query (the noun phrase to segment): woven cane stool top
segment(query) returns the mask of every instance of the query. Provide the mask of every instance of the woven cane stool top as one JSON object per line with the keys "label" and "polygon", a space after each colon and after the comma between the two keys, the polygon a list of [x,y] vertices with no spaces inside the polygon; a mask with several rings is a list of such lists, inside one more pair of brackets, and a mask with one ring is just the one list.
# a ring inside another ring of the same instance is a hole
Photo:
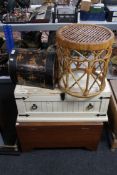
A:
{"label": "woven cane stool top", "polygon": [[112,31],[105,27],[96,25],[86,24],[71,24],[61,28],[57,31],[57,35],[56,40],[57,38],[57,43],[64,47],[72,49],[83,50],[99,50],[106,49],[111,46],[114,41],[114,35]]}

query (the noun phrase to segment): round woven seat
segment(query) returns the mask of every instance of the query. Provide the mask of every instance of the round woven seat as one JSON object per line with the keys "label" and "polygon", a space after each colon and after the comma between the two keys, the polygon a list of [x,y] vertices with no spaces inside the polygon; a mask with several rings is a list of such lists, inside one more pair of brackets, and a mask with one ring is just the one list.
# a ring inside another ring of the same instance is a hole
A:
{"label": "round woven seat", "polygon": [[87,50],[98,50],[107,49],[113,43],[114,35],[112,31],[107,28],[101,26],[85,24],[72,24],[74,25],[69,25],[62,28],[58,30],[57,35],[57,42],[61,44],[64,47],[71,48],[69,49]]}
{"label": "round woven seat", "polygon": [[67,93],[74,96],[79,97],[90,97],[96,95],[97,95],[104,89],[105,85],[105,79],[107,72],[108,64],[111,54],[112,50],[112,46],[114,39],[114,35],[112,31],[105,27],[95,25],[85,24],[71,24],[66,26],[59,29],[56,34],[57,53],[58,57],[59,69],[59,85],[62,90]]}

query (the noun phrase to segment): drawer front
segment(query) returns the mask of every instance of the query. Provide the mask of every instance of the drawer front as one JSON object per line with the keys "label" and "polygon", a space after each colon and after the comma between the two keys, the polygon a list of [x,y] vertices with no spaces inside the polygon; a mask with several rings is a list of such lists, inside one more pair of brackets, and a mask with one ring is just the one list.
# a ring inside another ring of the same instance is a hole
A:
{"label": "drawer front", "polygon": [[66,102],[65,100],[65,102],[59,101],[50,101],[52,102],[46,101],[38,102],[32,101],[34,102],[28,101],[30,102],[25,101],[24,103],[25,103],[26,112],[32,112],[30,113],[39,112],[100,112],[100,101],[84,102],[78,102],[70,101]]}

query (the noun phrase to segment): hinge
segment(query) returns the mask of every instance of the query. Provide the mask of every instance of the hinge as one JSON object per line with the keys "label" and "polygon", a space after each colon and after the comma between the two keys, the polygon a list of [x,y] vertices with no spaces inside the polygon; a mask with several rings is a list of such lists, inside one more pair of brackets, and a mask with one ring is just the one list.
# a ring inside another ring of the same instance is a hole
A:
{"label": "hinge", "polygon": [[102,100],[103,99],[110,99],[110,97],[102,97],[104,96],[98,98]]}
{"label": "hinge", "polygon": [[98,114],[95,116],[99,117],[102,116],[106,116],[106,114]]}
{"label": "hinge", "polygon": [[19,98],[14,98],[17,100],[22,100],[20,99],[25,100],[26,98],[26,97],[23,97]]}
{"label": "hinge", "polygon": [[19,116],[24,116],[29,117],[31,115],[27,114],[19,114]]}

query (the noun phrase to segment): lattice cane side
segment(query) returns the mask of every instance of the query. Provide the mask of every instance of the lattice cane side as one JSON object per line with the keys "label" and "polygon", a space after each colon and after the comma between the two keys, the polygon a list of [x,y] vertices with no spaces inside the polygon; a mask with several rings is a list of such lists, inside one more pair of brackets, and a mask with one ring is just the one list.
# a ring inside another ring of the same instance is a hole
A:
{"label": "lattice cane side", "polygon": [[[85,98],[97,95],[104,89],[105,85],[105,79],[107,71],[109,59],[112,51],[111,47],[107,48],[106,50],[94,51],[92,52],[88,51],[82,52],[84,51],[76,51],[70,50],[66,48],[59,47],[59,45],[56,47],[58,48],[57,51],[59,63],[59,87],[65,92],[73,96],[80,97],[85,97]],[[83,87],[81,81],[84,79],[85,76],[85,86],[83,83]],[[98,88],[96,89],[94,93],[93,91],[94,87]],[[77,77],[75,74],[77,71]],[[74,51],[74,56],[73,54]],[[77,89],[76,87],[77,85]]]}

